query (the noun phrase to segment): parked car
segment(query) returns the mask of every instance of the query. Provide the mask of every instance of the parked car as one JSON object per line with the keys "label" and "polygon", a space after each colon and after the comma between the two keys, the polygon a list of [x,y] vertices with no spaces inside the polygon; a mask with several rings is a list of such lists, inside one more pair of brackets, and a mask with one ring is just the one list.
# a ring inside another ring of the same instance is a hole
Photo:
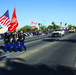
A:
{"label": "parked car", "polygon": [[52,36],[64,36],[65,32],[65,31],[60,29],[56,29],[52,32]]}

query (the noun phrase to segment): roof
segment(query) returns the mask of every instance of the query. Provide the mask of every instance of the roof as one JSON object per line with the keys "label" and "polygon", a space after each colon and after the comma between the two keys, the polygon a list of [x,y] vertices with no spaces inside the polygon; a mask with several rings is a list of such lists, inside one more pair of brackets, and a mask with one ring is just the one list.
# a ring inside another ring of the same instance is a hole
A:
{"label": "roof", "polygon": [[3,34],[8,31],[8,28],[4,28],[0,29],[0,34]]}

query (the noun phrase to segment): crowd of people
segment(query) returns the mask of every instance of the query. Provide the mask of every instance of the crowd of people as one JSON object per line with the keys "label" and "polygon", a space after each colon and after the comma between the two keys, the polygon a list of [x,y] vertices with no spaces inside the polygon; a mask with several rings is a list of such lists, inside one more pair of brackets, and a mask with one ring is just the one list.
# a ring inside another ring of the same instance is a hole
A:
{"label": "crowd of people", "polygon": [[25,37],[32,36],[37,36],[45,34],[49,34],[53,31],[30,31],[25,33]]}
{"label": "crowd of people", "polygon": [[23,31],[20,32],[10,33],[5,32],[7,33],[4,33],[3,38],[5,47],[5,51],[6,53],[8,48],[9,48],[11,53],[12,51],[12,46],[13,48],[17,53],[17,49],[20,49],[18,50],[22,51],[22,48],[23,46],[26,51],[26,46],[24,45],[25,35],[24,36]]}

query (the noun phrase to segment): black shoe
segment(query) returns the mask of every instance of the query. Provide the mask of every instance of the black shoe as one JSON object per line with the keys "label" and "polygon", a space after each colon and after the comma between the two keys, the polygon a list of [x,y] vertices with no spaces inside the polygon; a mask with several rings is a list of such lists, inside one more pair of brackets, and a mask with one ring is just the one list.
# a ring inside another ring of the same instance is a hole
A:
{"label": "black shoe", "polygon": [[22,52],[21,49],[20,52]]}
{"label": "black shoe", "polygon": [[10,52],[12,52],[11,50]]}
{"label": "black shoe", "polygon": [[26,51],[26,48],[25,49]]}
{"label": "black shoe", "polygon": [[16,50],[15,52],[17,52]]}
{"label": "black shoe", "polygon": [[5,53],[7,52],[6,50]]}

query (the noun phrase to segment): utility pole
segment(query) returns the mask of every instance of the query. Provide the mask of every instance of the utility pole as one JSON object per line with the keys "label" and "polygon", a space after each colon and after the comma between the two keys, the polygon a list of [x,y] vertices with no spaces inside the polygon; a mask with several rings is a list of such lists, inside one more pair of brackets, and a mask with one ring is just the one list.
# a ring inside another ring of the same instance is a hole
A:
{"label": "utility pole", "polygon": [[44,16],[43,16],[43,26],[44,24],[44,17],[45,16],[49,13],[47,12],[46,12]]}

